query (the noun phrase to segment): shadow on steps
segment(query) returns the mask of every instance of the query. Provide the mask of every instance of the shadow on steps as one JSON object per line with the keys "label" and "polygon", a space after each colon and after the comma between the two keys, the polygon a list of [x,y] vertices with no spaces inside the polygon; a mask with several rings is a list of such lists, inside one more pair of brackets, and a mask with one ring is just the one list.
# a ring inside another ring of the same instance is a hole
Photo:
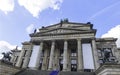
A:
{"label": "shadow on steps", "polygon": [[27,69],[25,70],[15,74],[16,75],[95,75],[95,73],[93,72],[73,72],[69,71],[65,72],[61,71],[59,72],[58,70],[58,73],[51,73],[54,71],[49,71],[35,70],[31,70]]}

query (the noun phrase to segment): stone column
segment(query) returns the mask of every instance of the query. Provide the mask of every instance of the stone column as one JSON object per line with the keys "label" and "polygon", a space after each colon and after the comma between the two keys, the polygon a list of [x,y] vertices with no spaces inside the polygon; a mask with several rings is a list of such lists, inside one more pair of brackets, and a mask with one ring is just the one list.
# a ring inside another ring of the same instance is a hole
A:
{"label": "stone column", "polygon": [[68,57],[67,54],[68,50],[67,52],[68,47],[68,43],[66,39],[64,42],[64,46],[63,59],[63,71],[67,71],[67,65],[68,67],[67,58]]}
{"label": "stone column", "polygon": [[47,70],[47,61],[48,49],[45,49],[45,54],[43,59],[42,70]]}
{"label": "stone column", "polygon": [[51,49],[50,56],[49,65],[48,70],[52,70],[53,68],[54,56],[55,45],[55,41],[52,41]]}
{"label": "stone column", "polygon": [[59,70],[59,55],[58,50],[60,49],[56,49],[55,52],[55,57],[54,61],[55,59],[54,64],[55,62],[53,69],[54,70]]}
{"label": "stone column", "polygon": [[28,67],[29,59],[30,61],[31,50],[27,50],[24,60],[22,68],[27,68]]}
{"label": "stone column", "polygon": [[17,67],[21,67],[22,62],[24,53],[26,52],[24,51],[26,50],[22,49],[19,56],[18,60],[16,64]]}
{"label": "stone column", "polygon": [[95,69],[97,69],[99,66],[98,60],[99,62],[98,53],[97,51],[95,39],[93,39],[92,42],[92,50],[93,48],[92,52],[93,52],[94,64]]}
{"label": "stone column", "polygon": [[78,68],[77,66],[77,71],[82,71],[83,69],[83,59],[82,48],[81,39],[78,39],[77,42],[77,51],[78,55],[77,53],[78,57],[78,66],[77,64]]}
{"label": "stone column", "polygon": [[67,58],[67,62],[69,62],[68,65],[68,70],[66,71],[71,71],[71,61],[70,57],[71,53],[71,49],[68,49],[67,55],[68,57]]}
{"label": "stone column", "polygon": [[43,42],[40,43],[40,48],[38,53],[37,56],[38,54],[37,59],[35,69],[38,69],[40,65],[40,61],[43,48]]}

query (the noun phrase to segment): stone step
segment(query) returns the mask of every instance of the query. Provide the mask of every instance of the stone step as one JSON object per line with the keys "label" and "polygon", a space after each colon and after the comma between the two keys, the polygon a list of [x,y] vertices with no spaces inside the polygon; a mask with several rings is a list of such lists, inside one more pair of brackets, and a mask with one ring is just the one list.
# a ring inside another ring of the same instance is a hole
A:
{"label": "stone step", "polygon": [[[51,73],[51,71],[47,71],[35,70],[25,70],[25,71],[15,74],[16,75],[50,75]],[[95,75],[95,73],[93,72],[73,72],[69,71],[65,72],[61,71],[56,75]],[[53,74],[52,73],[52,75],[53,75]],[[54,75],[55,75],[55,74],[54,73]]]}
{"label": "stone step", "polygon": [[49,75],[50,73],[50,71],[46,71],[34,70],[24,70],[26,71],[21,71],[21,72],[14,74],[17,75]]}
{"label": "stone step", "polygon": [[0,61],[0,75],[12,75],[20,71],[21,69],[15,67],[11,65],[4,63]]}
{"label": "stone step", "polygon": [[95,73],[93,72],[60,72],[59,75],[95,75]]}

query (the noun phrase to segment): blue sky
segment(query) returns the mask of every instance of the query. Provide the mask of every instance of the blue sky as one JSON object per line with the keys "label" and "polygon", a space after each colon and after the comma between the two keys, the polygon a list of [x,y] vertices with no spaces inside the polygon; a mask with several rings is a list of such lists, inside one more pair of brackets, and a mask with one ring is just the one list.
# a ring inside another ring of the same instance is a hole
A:
{"label": "blue sky", "polygon": [[17,44],[20,48],[21,46],[21,42],[28,41],[30,40],[29,36],[30,32],[31,34],[35,28],[41,28],[41,26],[46,26],[60,22],[60,19],[68,18],[70,22],[71,21],[74,22],[86,23],[90,21],[94,26],[95,29],[97,29],[97,32],[96,37],[113,37],[118,38],[117,44],[119,48],[120,46],[120,0],[0,0],[0,52],[4,51],[2,50],[13,49]]}

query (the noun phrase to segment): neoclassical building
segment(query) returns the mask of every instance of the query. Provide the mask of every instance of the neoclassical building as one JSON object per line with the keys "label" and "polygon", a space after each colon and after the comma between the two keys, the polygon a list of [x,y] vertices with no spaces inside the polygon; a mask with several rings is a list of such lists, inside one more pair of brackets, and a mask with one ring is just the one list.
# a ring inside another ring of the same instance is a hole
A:
{"label": "neoclassical building", "polygon": [[[100,75],[104,75],[102,72],[105,68],[101,70],[100,66],[101,67],[104,64],[113,64],[111,65],[117,64],[117,66],[119,65],[120,61],[119,54],[120,50],[118,50],[115,43],[117,39],[115,38],[97,38],[95,37],[97,29],[93,29],[93,24],[89,23],[91,22],[86,23],[82,23],[70,22],[66,19],[65,20],[61,20],[60,23],[59,23],[45,27],[40,28],[39,31],[39,32],[34,31],[34,33],[31,33],[30,36],[30,41],[26,41],[22,43],[23,46],[20,54],[16,64],[17,67],[33,69],[42,70],[49,70],[70,71],[89,72],[93,72],[97,71],[97,74]],[[120,70],[120,68],[115,68],[119,70]]]}

